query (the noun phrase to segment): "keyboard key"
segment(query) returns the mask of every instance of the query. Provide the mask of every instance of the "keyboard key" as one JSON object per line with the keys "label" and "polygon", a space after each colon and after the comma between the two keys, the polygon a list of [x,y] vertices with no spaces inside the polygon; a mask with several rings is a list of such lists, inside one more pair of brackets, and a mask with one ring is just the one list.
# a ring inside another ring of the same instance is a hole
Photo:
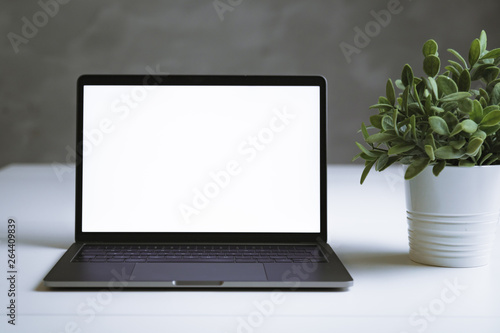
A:
{"label": "keyboard key", "polygon": [[296,263],[306,263],[310,262],[309,259],[293,259],[293,262]]}
{"label": "keyboard key", "polygon": [[273,263],[276,262],[272,259],[257,259],[257,262],[260,263]]}
{"label": "keyboard key", "polygon": [[125,262],[131,263],[135,263],[146,262],[148,261],[145,259],[125,259]]}
{"label": "keyboard key", "polygon": [[254,259],[236,259],[235,262],[238,263],[254,263],[257,261]]}

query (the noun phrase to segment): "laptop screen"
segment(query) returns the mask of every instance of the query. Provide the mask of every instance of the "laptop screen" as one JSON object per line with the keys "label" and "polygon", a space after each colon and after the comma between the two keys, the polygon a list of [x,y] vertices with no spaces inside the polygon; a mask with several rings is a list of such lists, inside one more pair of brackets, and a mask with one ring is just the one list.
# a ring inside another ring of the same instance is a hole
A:
{"label": "laptop screen", "polygon": [[83,86],[83,130],[81,134],[82,168],[81,199],[82,232],[160,233],[164,232],[205,233],[320,233],[320,198],[320,85],[261,85],[215,84],[207,85],[185,84],[148,85],[140,84],[88,84]]}

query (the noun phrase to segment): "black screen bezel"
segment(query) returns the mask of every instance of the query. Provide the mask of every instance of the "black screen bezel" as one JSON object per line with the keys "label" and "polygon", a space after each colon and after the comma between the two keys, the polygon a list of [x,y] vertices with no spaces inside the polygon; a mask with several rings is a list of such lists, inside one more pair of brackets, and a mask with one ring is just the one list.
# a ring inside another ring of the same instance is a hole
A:
{"label": "black screen bezel", "polygon": [[[75,241],[80,242],[85,242],[156,243],[174,242],[178,243],[201,242],[211,243],[216,242],[250,243],[307,242],[315,242],[319,239],[326,242],[327,238],[327,163],[326,159],[327,151],[327,83],[325,78],[321,76],[274,76],[254,75],[250,76],[238,75],[83,75],[78,78],[77,85],[77,115],[76,156],[75,211]],[[199,232],[195,233],[171,232],[82,232],[82,183],[83,167],[81,154],[83,147],[83,94],[85,85],[214,85],[267,86],[320,86],[320,200],[320,232],[315,233],[213,233]]]}

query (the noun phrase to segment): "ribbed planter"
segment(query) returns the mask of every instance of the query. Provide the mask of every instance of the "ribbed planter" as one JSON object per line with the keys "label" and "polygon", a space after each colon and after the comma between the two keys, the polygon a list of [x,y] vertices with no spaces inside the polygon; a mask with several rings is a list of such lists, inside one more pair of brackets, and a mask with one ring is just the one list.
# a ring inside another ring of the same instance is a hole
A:
{"label": "ribbed planter", "polygon": [[428,167],[416,177],[405,182],[408,226],[409,233],[410,259],[416,262],[429,265],[449,267],[474,267],[488,264],[491,251],[500,214],[500,166],[453,167],[447,166],[437,178],[432,173],[432,167]]}

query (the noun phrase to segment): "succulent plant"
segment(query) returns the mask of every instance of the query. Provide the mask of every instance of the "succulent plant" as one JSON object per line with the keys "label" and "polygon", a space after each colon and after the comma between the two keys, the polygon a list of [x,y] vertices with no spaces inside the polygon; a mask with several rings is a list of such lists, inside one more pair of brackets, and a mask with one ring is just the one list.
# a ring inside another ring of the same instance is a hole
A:
{"label": "succulent plant", "polygon": [[[455,50],[447,49],[457,60],[449,60],[444,72],[440,74],[441,62],[438,52],[438,44],[432,39],[424,43],[422,51],[424,56],[423,69],[426,75],[416,78],[411,66],[407,64],[403,68],[401,78],[395,81],[395,86],[401,91],[397,97],[392,79],[388,80],[386,86],[386,96],[379,97],[378,103],[369,107],[378,110],[378,114],[371,115],[369,127],[362,123],[360,131],[368,147],[356,142],[361,152],[352,159],[354,160],[360,157],[365,160],[365,167],[360,180],[362,184],[372,167],[379,172],[396,162],[406,165],[405,179],[412,179],[430,164],[436,177],[447,165],[460,166],[470,166],[500,164],[500,78],[500,48],[487,51],[487,35],[483,30],[478,38],[474,39],[470,47],[467,61]],[[375,133],[370,134],[373,129]]]}

